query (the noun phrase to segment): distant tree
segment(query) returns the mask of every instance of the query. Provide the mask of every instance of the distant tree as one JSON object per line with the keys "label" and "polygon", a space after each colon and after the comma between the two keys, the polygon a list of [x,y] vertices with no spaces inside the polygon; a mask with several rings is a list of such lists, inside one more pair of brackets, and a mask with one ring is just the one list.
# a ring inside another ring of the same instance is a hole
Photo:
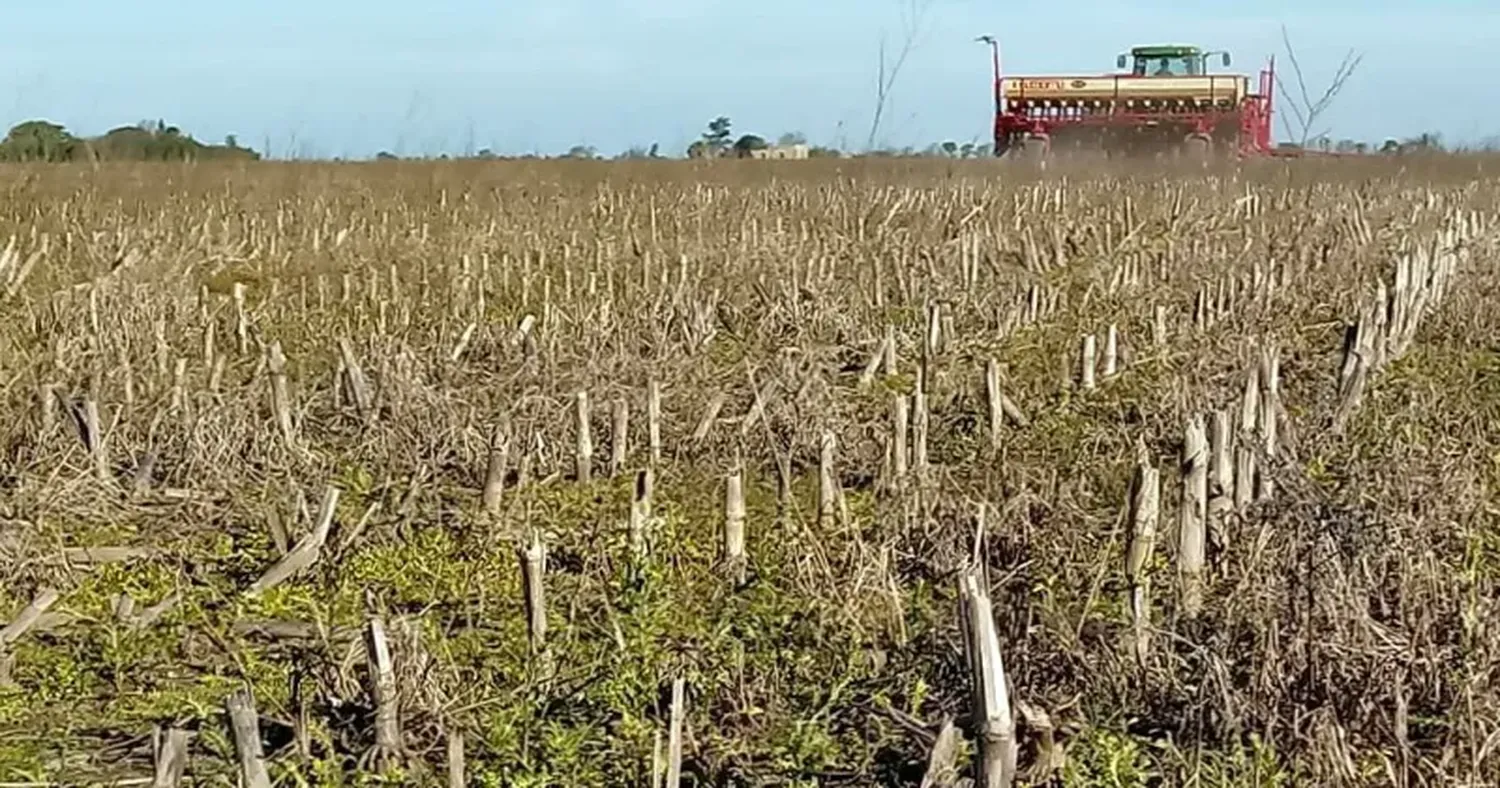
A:
{"label": "distant tree", "polygon": [[787,146],[803,144],[807,144],[807,139],[805,135],[800,132],[793,131],[782,133],[778,139],[777,144],[781,146]]}
{"label": "distant tree", "polygon": [[376,160],[385,161],[393,161],[398,159],[398,157],[390,152],[382,150],[376,154]]}
{"label": "distant tree", "polygon": [[823,146],[811,146],[808,154],[810,158],[839,158],[843,155],[841,151],[835,148]]}
{"label": "distant tree", "polygon": [[0,144],[0,159],[13,161],[48,162],[62,162],[72,160],[80,147],[80,141],[65,129],[62,125],[42,120],[34,120],[21,123],[12,128]]}
{"label": "distant tree", "polygon": [[940,147],[943,155],[950,157],[956,157],[959,147],[957,143],[951,140],[942,142]]}
{"label": "distant tree", "polygon": [[1407,150],[1430,151],[1443,151],[1444,147],[1440,133],[1432,132],[1425,132],[1402,141],[1402,147]]}
{"label": "distant tree", "polygon": [[59,124],[39,120],[23,122],[12,128],[0,145],[0,160],[62,162],[84,158],[123,161],[175,161],[230,158],[255,160],[260,155],[251,149],[239,147],[234,135],[227,136],[225,145],[205,144],[160,120],[119,127],[99,137],[83,139],[74,136]]}
{"label": "distant tree", "polygon": [[592,159],[597,158],[597,152],[594,147],[585,145],[574,145],[569,149],[565,155],[566,158],[579,159]]}
{"label": "distant tree", "polygon": [[649,149],[647,154],[648,158],[656,159],[661,158],[659,150],[659,144],[654,142],[653,142]]}
{"label": "distant tree", "polygon": [[158,121],[146,130],[141,125],[119,127],[98,138],[90,139],[90,147],[101,159],[123,161],[181,161],[232,158],[258,160],[259,154],[246,148],[209,145],[200,142],[162,121]]}
{"label": "distant tree", "polygon": [[734,143],[733,148],[736,155],[742,157],[749,157],[752,151],[763,150],[769,147],[768,143],[762,137],[752,134],[745,134]]}
{"label": "distant tree", "polygon": [[966,142],[961,145],[959,155],[963,158],[969,158],[974,157],[976,145],[971,142]]}
{"label": "distant tree", "polygon": [[475,154],[475,158],[483,160],[489,160],[497,158],[495,153],[489,148],[482,148]]}
{"label": "distant tree", "polygon": [[731,135],[731,120],[726,116],[719,116],[708,123],[708,130],[702,136],[702,140],[714,154],[723,153],[728,146]]}

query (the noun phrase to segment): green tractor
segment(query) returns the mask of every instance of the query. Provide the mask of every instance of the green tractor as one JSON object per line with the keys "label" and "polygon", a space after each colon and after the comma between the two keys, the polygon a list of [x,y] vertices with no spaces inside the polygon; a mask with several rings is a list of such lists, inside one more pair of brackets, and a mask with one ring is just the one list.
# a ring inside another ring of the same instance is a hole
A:
{"label": "green tractor", "polygon": [[1117,68],[1124,70],[1130,63],[1132,76],[1206,76],[1208,69],[1208,57],[1219,54],[1222,67],[1228,67],[1231,62],[1228,51],[1204,52],[1199,47],[1187,45],[1150,45],[1134,47],[1128,54],[1122,54],[1117,57]]}

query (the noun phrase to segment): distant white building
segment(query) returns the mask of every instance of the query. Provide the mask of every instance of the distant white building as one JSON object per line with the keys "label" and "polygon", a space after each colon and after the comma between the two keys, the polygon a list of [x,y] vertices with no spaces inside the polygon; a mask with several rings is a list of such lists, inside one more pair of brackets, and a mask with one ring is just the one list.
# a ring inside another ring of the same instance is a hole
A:
{"label": "distant white building", "polygon": [[810,159],[810,148],[807,144],[773,145],[758,149],[742,150],[732,146],[715,149],[710,147],[699,140],[688,147],[687,154],[689,158],[740,158],[763,159]]}
{"label": "distant white building", "polygon": [[799,143],[787,145],[772,145],[762,149],[750,151],[750,157],[761,159],[809,159],[809,145]]}

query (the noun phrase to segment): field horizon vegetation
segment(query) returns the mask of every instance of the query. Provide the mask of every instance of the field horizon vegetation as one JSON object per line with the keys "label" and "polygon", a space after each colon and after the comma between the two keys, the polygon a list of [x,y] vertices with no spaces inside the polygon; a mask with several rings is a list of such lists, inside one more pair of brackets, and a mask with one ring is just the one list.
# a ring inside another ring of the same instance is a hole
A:
{"label": "field horizon vegetation", "polygon": [[1496,785],[1499,773],[1500,355],[1496,156],[1436,153],[1406,157],[1028,167],[990,160],[266,162],[7,164],[0,243],[0,782],[9,785],[784,785]]}
{"label": "field horizon vegetation", "polygon": [[[276,155],[272,139],[265,139],[260,150],[243,145],[236,135],[229,133],[221,144],[202,143],[192,133],[160,119],[119,126],[102,135],[80,136],[56,121],[38,118],[15,123],[0,142],[0,162],[18,163],[236,161],[275,160],[287,161],[502,160],[531,160],[557,158],[593,160],[664,160],[744,155],[771,146],[807,145],[808,158],[904,158],[985,159],[993,157],[991,144],[978,140],[940,140],[923,146],[874,145],[874,133],[864,149],[852,147],[845,133],[835,141],[812,142],[803,132],[787,131],[773,137],[736,131],[731,117],[721,115],[707,122],[704,132],[679,152],[654,142],[629,146],[611,155],[589,144],[578,144],[551,155],[537,151],[502,153],[469,140],[460,150],[434,150],[407,156],[399,138],[395,153],[385,149],[364,157],[330,156],[315,153],[317,147],[298,142],[293,136]],[[1326,106],[1300,110],[1304,129],[1288,126],[1288,132],[1304,141],[1279,143],[1280,148],[1300,148],[1348,156],[1450,153],[1474,155],[1500,151],[1500,138],[1455,145],[1447,144],[1440,133],[1426,132],[1405,138],[1388,137],[1377,143],[1310,133]]]}

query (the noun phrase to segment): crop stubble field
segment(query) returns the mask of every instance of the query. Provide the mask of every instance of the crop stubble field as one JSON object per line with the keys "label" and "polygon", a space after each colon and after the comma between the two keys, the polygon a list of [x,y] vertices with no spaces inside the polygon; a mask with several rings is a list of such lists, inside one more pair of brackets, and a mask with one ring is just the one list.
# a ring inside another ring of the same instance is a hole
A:
{"label": "crop stubble field", "polygon": [[1074,785],[1495,784],[1500,771],[1497,609],[1500,374],[1493,159],[1450,157],[1195,169],[1019,172],[985,162],[282,164],[12,169],[1,218],[0,297],[0,519],[0,782],[29,784],[919,785],[948,785],[1016,758],[1017,783]]}

